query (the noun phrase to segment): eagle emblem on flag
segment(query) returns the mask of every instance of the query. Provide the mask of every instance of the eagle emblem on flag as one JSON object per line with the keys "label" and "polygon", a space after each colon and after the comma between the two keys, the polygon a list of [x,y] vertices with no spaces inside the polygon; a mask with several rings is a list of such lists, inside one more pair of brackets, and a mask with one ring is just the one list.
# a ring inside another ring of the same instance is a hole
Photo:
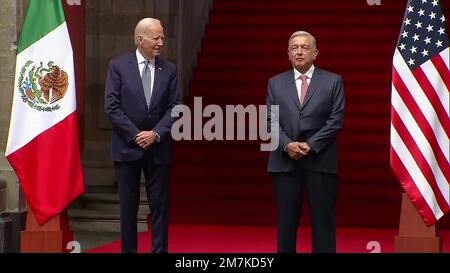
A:
{"label": "eagle emblem on flag", "polygon": [[68,74],[52,61],[48,62],[46,66],[41,61],[38,66],[32,61],[27,61],[21,69],[18,80],[18,88],[23,102],[28,104],[32,108],[44,112],[51,112],[60,109],[60,106],[56,103],[64,97],[68,88]]}

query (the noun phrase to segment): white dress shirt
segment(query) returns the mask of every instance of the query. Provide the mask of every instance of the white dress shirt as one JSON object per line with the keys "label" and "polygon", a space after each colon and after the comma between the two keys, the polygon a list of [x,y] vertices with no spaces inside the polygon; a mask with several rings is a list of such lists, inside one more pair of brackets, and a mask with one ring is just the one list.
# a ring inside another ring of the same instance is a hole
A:
{"label": "white dress shirt", "polygon": [[[140,75],[142,79],[142,73],[144,69],[146,60],[139,51],[140,50],[136,50],[137,61],[140,74]],[[151,94],[153,93],[154,79],[155,72],[154,74],[155,68],[155,58],[150,59],[147,61],[150,61],[149,66],[151,74]]]}
{"label": "white dress shirt", "polygon": [[297,91],[297,94],[300,94],[302,81],[300,78],[301,75],[305,75],[307,77],[307,81],[308,85],[309,86],[315,68],[313,64],[308,71],[304,74],[300,73],[297,69],[294,68],[294,75],[295,83]]}

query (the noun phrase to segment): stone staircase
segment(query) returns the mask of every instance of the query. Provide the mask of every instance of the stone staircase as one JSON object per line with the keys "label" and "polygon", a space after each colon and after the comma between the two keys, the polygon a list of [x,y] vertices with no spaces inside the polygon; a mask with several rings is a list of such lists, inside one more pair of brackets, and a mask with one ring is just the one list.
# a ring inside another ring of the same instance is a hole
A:
{"label": "stone staircase", "polygon": [[[114,186],[109,187],[95,187],[87,188],[86,193],[81,196],[73,203],[69,209],[69,215],[70,225],[73,231],[115,232],[120,232],[120,203],[119,194]],[[145,188],[141,185],[140,201],[138,217],[138,232],[147,231],[148,227],[147,222],[147,216],[150,212],[147,201],[145,190]]]}

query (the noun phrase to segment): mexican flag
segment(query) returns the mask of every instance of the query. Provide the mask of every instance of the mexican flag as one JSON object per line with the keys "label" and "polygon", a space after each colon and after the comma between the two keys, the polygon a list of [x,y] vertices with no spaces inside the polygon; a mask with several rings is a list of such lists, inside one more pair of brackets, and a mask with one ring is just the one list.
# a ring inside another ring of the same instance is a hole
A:
{"label": "mexican flag", "polygon": [[72,48],[61,0],[30,0],[18,43],[14,88],[14,92],[8,140],[5,155],[15,172],[23,189],[30,208],[34,213],[38,222],[42,225],[55,216],[59,214],[78,196],[84,192],[84,187],[78,138],[74,68]]}

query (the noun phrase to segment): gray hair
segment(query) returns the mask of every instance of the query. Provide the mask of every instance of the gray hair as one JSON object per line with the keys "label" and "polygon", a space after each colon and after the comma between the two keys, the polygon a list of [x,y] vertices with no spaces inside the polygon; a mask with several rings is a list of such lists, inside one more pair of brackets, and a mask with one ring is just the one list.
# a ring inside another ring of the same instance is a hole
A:
{"label": "gray hair", "polygon": [[135,28],[134,35],[134,41],[136,46],[138,43],[138,36],[140,36],[145,32],[147,28],[153,25],[161,25],[161,23],[158,19],[152,18],[148,17],[150,18],[144,18],[140,20],[137,24]]}
{"label": "gray hair", "polygon": [[312,41],[313,47],[316,48],[317,46],[315,37],[309,33],[305,31],[295,31],[290,37],[288,41],[288,45],[289,47],[289,43],[293,38],[298,37],[309,37]]}

